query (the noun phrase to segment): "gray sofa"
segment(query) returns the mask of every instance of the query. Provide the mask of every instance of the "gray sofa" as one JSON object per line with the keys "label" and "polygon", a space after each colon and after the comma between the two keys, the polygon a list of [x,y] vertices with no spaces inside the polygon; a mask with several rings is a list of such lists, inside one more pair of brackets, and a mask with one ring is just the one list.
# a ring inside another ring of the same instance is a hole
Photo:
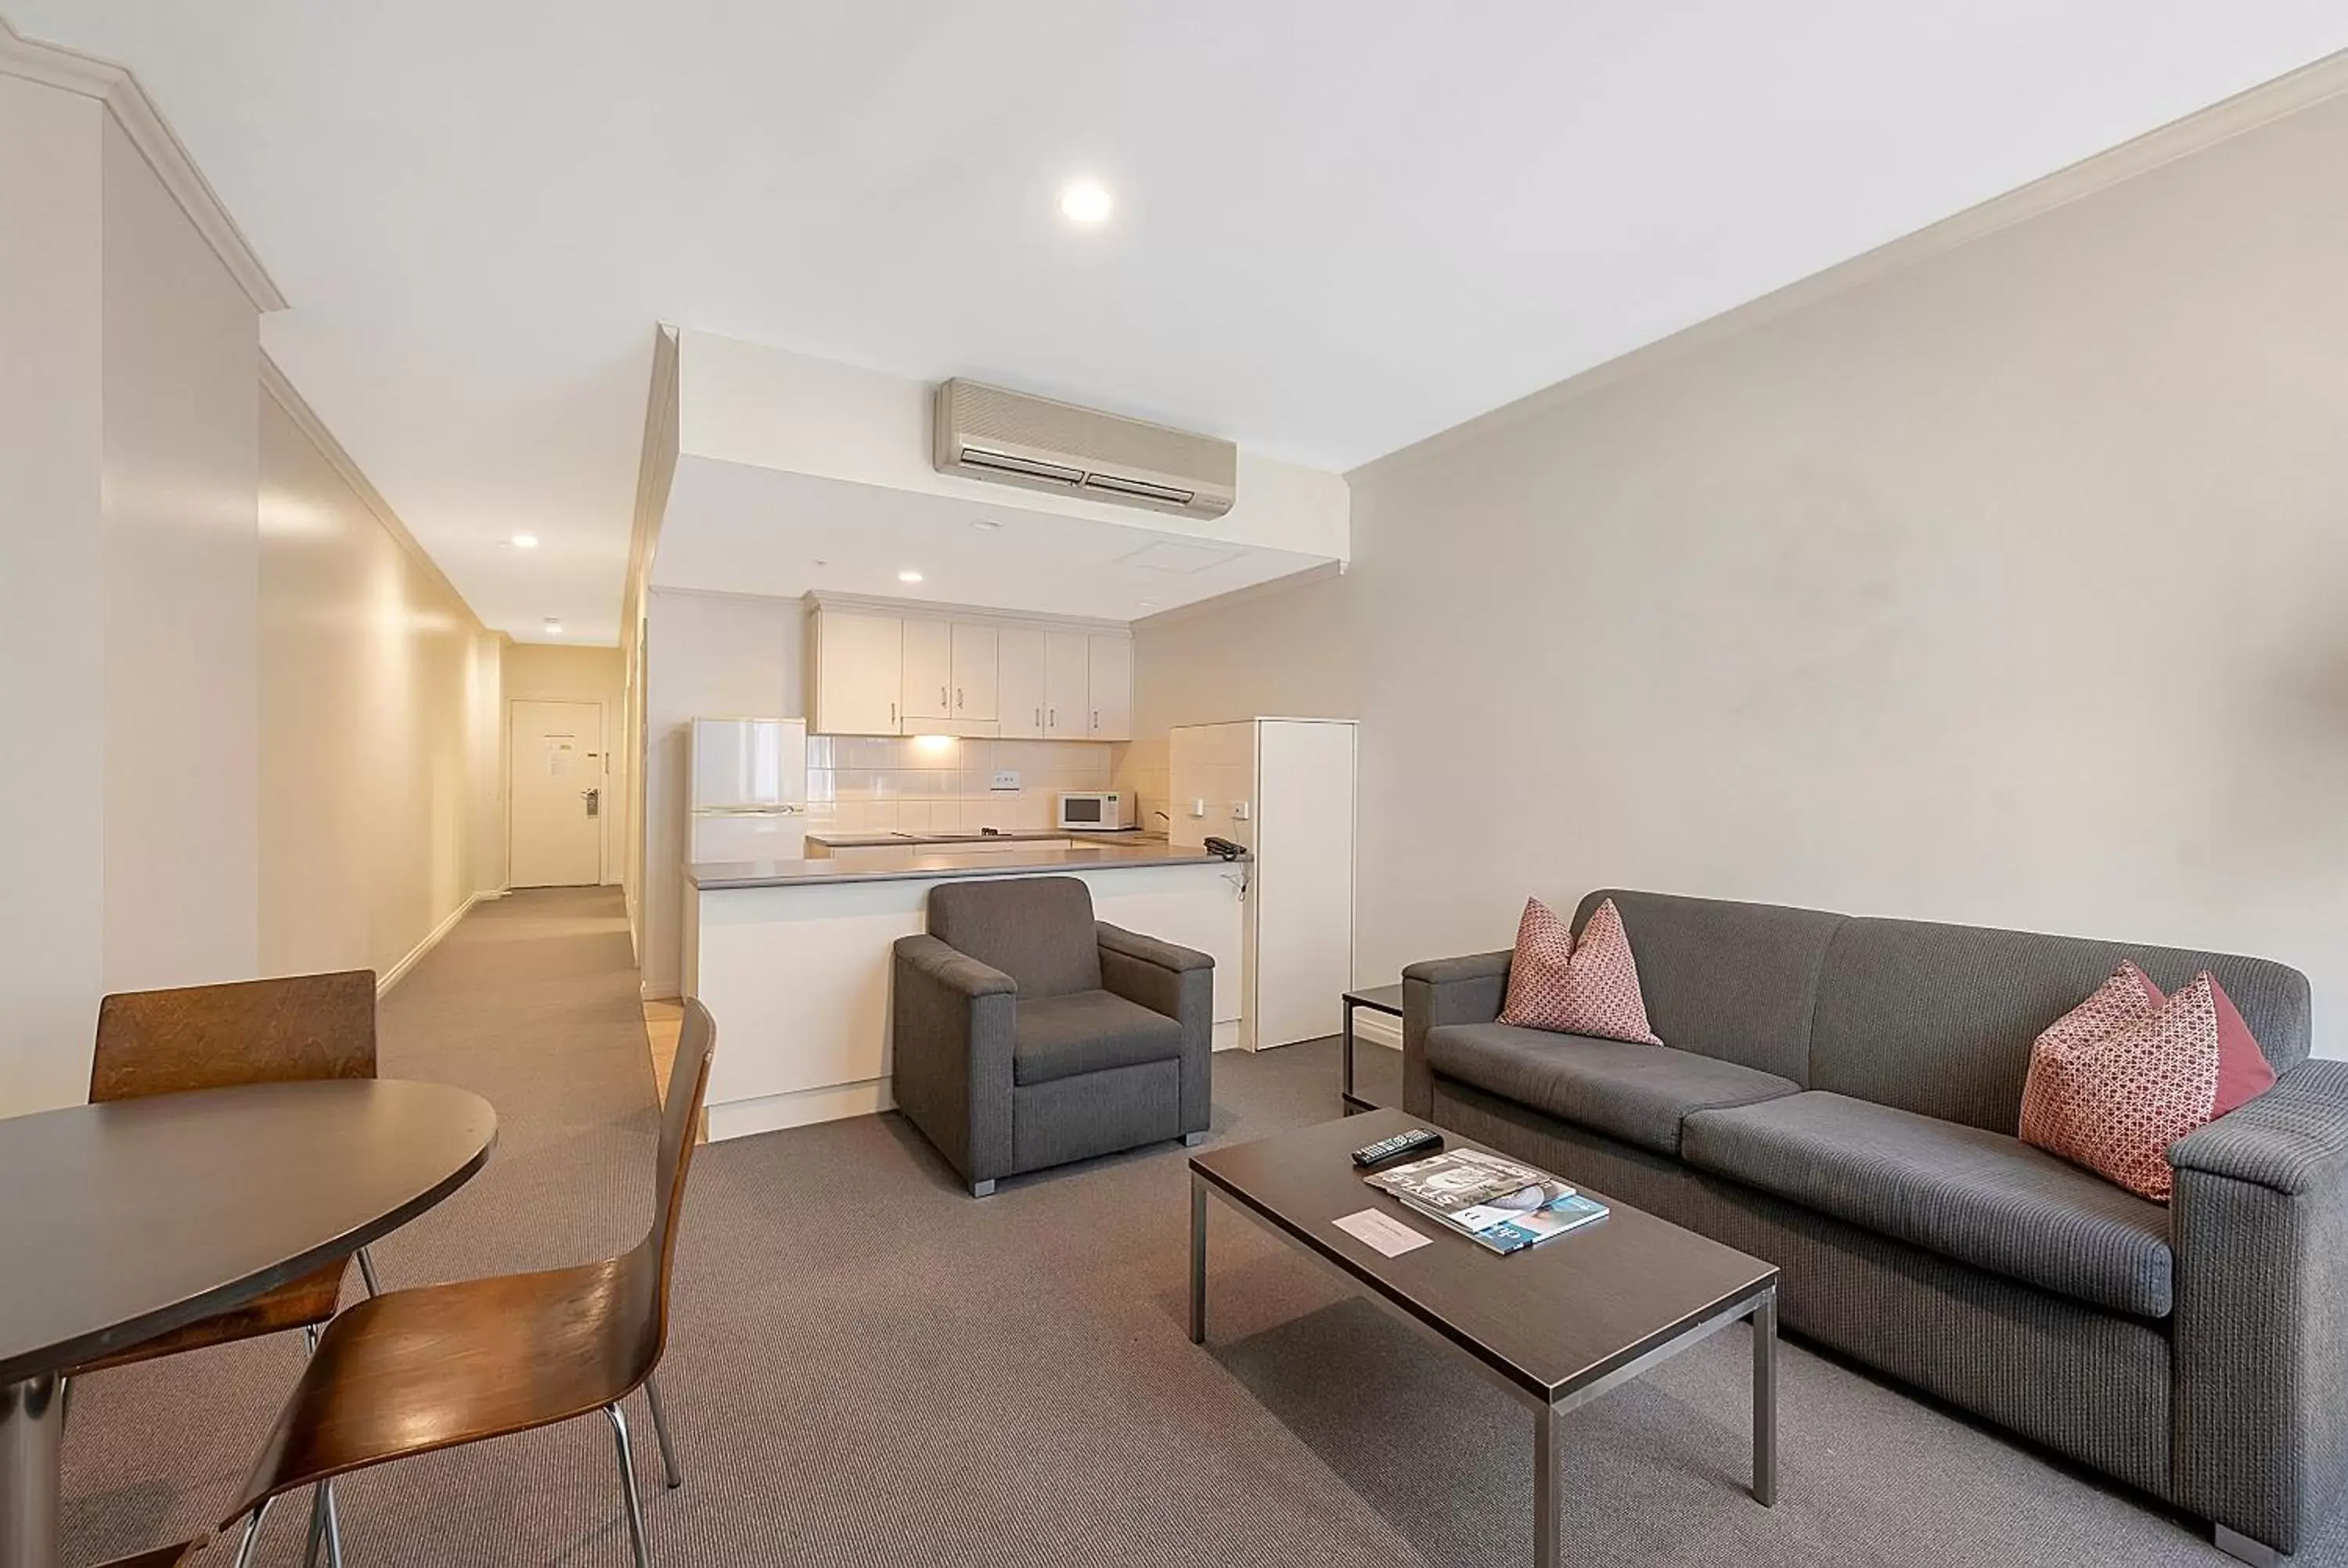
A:
{"label": "gray sofa", "polygon": [[898,1106],[981,1197],[993,1193],[998,1179],[1163,1140],[1200,1141],[1210,1123],[1213,968],[1210,956],[1096,921],[1086,884],[1074,877],[1022,877],[941,884],[928,896],[928,934],[901,938],[894,945],[892,1017],[894,1094]]}
{"label": "gray sofa", "polygon": [[[1628,931],[1659,1049],[1499,1026],[1509,952],[1416,964],[1404,971],[1405,1108],[1781,1266],[1780,1318],[1787,1327],[2214,1522],[2219,1545],[2253,1563],[2291,1552],[2338,1503],[2348,1474],[2348,1061],[2310,1059],[2310,987],[2298,970],[2256,958],[1617,890],[1585,897],[1573,926],[1612,896]],[[2275,1089],[2172,1146],[2174,1204],[2151,1204],[2013,1138],[2034,1038],[2097,987],[2124,957],[2171,990],[2209,968],[2232,996],[2281,1078]]]}

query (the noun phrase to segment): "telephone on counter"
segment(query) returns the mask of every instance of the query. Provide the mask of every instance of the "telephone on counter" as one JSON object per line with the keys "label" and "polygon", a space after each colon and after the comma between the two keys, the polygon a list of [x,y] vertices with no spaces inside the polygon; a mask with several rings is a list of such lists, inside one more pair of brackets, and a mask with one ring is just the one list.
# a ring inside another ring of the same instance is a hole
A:
{"label": "telephone on counter", "polygon": [[1219,856],[1227,861],[1235,861],[1248,853],[1246,846],[1220,837],[1210,835],[1203,839],[1203,846],[1207,851]]}

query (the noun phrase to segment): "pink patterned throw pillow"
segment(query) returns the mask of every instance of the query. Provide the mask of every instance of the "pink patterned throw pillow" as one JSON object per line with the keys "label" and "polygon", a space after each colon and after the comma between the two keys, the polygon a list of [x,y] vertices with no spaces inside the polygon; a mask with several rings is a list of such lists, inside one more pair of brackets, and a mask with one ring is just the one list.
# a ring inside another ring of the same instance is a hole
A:
{"label": "pink patterned throw pillow", "polygon": [[1591,914],[1577,944],[1565,922],[1538,899],[1529,899],[1521,917],[1499,1021],[1503,1024],[1656,1045],[1663,1044],[1650,1028],[1632,948],[1614,905],[1608,898]]}
{"label": "pink patterned throw pillow", "polygon": [[2171,1143],[2273,1085],[2274,1073],[2230,999],[2208,971],[2168,998],[2137,968],[2125,961],[2096,993],[2044,1031],[2034,1046],[2021,1111],[2021,1140],[2096,1172],[2122,1187],[2155,1202],[2169,1202],[2173,1177],[2166,1154]]}

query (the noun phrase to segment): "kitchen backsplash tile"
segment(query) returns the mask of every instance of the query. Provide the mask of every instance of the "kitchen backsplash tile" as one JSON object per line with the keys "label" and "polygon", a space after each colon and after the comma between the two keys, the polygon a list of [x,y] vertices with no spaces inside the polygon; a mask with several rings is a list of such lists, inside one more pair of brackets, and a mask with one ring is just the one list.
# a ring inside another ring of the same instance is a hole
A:
{"label": "kitchen backsplash tile", "polygon": [[[1112,788],[1113,748],[1109,743],[941,738],[810,736],[808,791],[809,831],[848,833],[972,831],[988,827],[1008,830],[1042,830],[1050,827],[1058,792]],[[991,784],[997,770],[1015,770],[1021,777],[1018,790],[994,790]]]}

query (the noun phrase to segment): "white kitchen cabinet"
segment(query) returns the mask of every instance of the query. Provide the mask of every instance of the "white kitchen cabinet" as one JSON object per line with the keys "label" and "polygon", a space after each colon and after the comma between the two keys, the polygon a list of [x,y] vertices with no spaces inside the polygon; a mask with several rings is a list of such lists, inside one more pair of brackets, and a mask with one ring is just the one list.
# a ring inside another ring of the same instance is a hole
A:
{"label": "white kitchen cabinet", "polygon": [[1046,663],[1045,733],[1051,737],[1091,738],[1090,710],[1089,637],[1082,632],[1046,632],[1045,660]]}
{"label": "white kitchen cabinet", "polygon": [[948,621],[910,618],[902,620],[902,659],[901,718],[909,727],[925,720],[946,721],[953,717],[951,692],[953,682],[953,627]]}
{"label": "white kitchen cabinet", "polygon": [[892,615],[824,609],[814,617],[811,730],[818,733],[892,735],[901,733],[904,620]]}
{"label": "white kitchen cabinet", "polygon": [[951,625],[951,652],[953,692],[953,717],[959,723],[992,723],[998,719],[999,633],[994,626],[956,621]]}
{"label": "white kitchen cabinet", "polygon": [[999,734],[1004,738],[1041,738],[1045,735],[1046,682],[1046,633],[1040,629],[1006,627],[999,630],[997,641],[997,713],[1000,723]]}
{"label": "white kitchen cabinet", "polygon": [[1126,636],[1094,634],[1087,638],[1088,739],[1106,741],[1124,741],[1132,739],[1133,662],[1131,640]]}

